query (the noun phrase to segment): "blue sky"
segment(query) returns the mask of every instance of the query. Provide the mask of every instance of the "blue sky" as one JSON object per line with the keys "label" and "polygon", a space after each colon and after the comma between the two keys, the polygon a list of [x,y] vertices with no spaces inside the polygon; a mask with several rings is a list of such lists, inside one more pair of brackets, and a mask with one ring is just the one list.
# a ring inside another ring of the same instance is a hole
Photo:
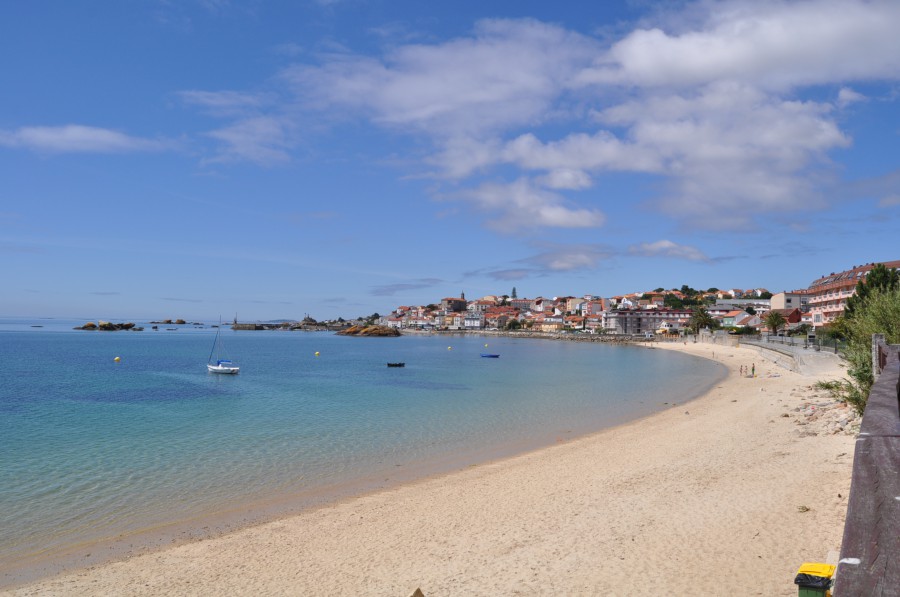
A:
{"label": "blue sky", "polygon": [[892,1],[558,2],[505,2],[134,0],[123,2],[7,2],[0,5],[0,265],[0,315],[110,318],[238,316],[242,319],[354,317],[465,293],[468,299],[490,294],[607,296],[662,287],[765,287],[773,291],[806,287],[814,278],[862,263],[897,259],[900,206],[900,3]]}

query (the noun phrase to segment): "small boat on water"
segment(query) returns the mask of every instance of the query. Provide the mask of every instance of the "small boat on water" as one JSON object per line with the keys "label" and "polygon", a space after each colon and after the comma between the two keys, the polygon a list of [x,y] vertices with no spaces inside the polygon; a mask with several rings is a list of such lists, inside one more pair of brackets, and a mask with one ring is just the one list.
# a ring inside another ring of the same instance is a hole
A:
{"label": "small boat on water", "polygon": [[[210,373],[225,374],[238,374],[241,368],[235,364],[230,360],[221,356],[224,351],[223,341],[220,337],[220,329],[217,328],[212,350],[209,357],[207,366]],[[214,364],[213,362],[213,354],[217,356]]]}
{"label": "small boat on water", "polygon": [[388,362],[386,367],[405,367],[405,363],[403,362]]}
{"label": "small boat on water", "polygon": [[500,356],[499,354],[485,353],[481,353],[480,357],[485,358],[499,358]]}

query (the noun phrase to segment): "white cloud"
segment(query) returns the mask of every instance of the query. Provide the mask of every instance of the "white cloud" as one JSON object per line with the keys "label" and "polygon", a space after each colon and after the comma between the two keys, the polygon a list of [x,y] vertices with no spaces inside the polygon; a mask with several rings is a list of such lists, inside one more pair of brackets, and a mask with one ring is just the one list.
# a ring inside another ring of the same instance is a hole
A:
{"label": "white cloud", "polygon": [[[648,201],[656,212],[687,226],[723,229],[746,227],[768,214],[820,208],[834,168],[828,154],[852,142],[839,126],[834,109],[865,98],[848,85],[900,80],[900,3],[892,1],[816,0],[702,0],[682,6],[678,21],[657,19],[610,43],[535,20],[484,20],[468,36],[437,43],[406,43],[380,56],[363,56],[341,49],[318,57],[318,63],[292,66],[281,73],[284,95],[280,106],[261,105],[262,96],[232,92],[186,92],[185,99],[208,110],[234,111],[233,123],[210,134],[226,144],[219,159],[246,159],[261,163],[288,160],[300,122],[316,114],[318,122],[363,121],[392,132],[415,136],[431,175],[475,187],[457,195],[495,218],[488,224],[501,231],[546,227],[590,227],[602,225],[605,216],[588,203],[598,196],[576,192],[602,185],[608,173],[652,174],[657,195]],[[813,86],[841,87],[833,104],[805,99]],[[502,176],[515,182],[482,183]],[[552,139],[546,131],[565,131]]]}
{"label": "white cloud", "polygon": [[826,180],[819,171],[827,164],[827,151],[850,143],[830,117],[830,105],[779,99],[748,86],[731,83],[709,85],[694,95],[655,95],[619,105],[600,114],[601,122],[628,128],[635,153],[646,154],[648,161],[658,160],[661,165],[659,172],[668,175],[668,192],[656,201],[669,216],[691,225],[714,228],[733,228],[746,225],[759,213],[813,208],[818,205],[816,180]]}
{"label": "white cloud", "polygon": [[608,54],[579,77],[584,84],[636,85],[640,87],[680,87],[702,85],[721,80],[741,81],[768,89],[790,89],[801,86],[870,79],[897,78],[900,74],[900,37],[896,32],[900,19],[900,3],[890,0],[858,1],[854,0],[749,1],[749,0],[698,3],[700,19],[679,32],[671,33],[655,28],[636,30],[612,46]]}
{"label": "white cloud", "polygon": [[228,127],[212,131],[207,135],[224,143],[225,147],[221,150],[218,156],[210,161],[215,162],[224,162],[238,160],[245,160],[262,165],[271,165],[290,161],[290,155],[288,151],[290,144],[285,123],[276,118],[261,116],[238,121]]}
{"label": "white cloud", "polygon": [[580,68],[585,67],[600,48],[592,39],[556,26],[529,20],[487,20],[478,22],[472,36],[432,45],[412,44],[399,47],[382,59],[346,54],[327,55],[320,66],[296,66],[282,74],[298,95],[309,105],[321,108],[338,106],[386,126],[443,137],[470,135],[483,136],[483,132],[542,121],[558,95]]}
{"label": "white cloud", "polygon": [[117,153],[141,151],[157,151],[172,148],[171,142],[134,137],[114,130],[80,125],[24,127],[10,131],[0,130],[0,145],[11,147],[20,147],[36,151],[59,153]]}
{"label": "white cloud", "polygon": [[542,185],[552,189],[561,189],[578,190],[590,188],[593,184],[590,176],[581,170],[569,168],[558,168],[553,170],[545,176],[539,178],[538,181]]}
{"label": "white cloud", "polygon": [[866,96],[853,90],[848,87],[842,87],[839,91],[837,101],[837,105],[842,108],[854,103],[865,101],[868,99]]}
{"label": "white cloud", "polygon": [[643,243],[629,247],[629,253],[633,255],[647,257],[656,257],[660,256],[677,258],[693,261],[709,261],[709,259],[703,252],[696,248],[686,245],[680,245],[668,240],[661,240],[651,243]]}
{"label": "white cloud", "polygon": [[575,244],[571,245],[547,245],[543,251],[527,259],[522,261],[552,272],[594,269],[603,261],[610,258],[612,254],[609,247],[596,244]]}
{"label": "white cloud", "polygon": [[218,91],[186,90],[177,94],[185,103],[202,107],[212,114],[218,116],[230,116],[246,114],[250,110],[258,109],[266,103],[266,98],[260,94],[246,93],[234,91]]}
{"label": "white cloud", "polygon": [[536,187],[531,181],[523,178],[509,184],[486,183],[475,189],[465,192],[460,195],[475,205],[480,211],[499,215],[488,223],[491,227],[504,232],[546,227],[567,228],[585,228],[602,226],[606,217],[597,210],[570,208],[565,205],[563,197],[555,193]]}

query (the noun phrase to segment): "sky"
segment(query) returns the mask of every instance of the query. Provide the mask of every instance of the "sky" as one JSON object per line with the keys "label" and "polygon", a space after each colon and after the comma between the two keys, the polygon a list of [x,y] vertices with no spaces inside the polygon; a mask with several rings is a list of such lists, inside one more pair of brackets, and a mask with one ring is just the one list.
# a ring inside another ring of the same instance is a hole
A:
{"label": "sky", "polygon": [[461,295],[603,296],[665,288],[766,288],[773,292],[805,288],[818,277],[865,263],[900,259],[900,2],[820,0],[633,1],[610,2],[342,0],[150,0],[72,1],[0,2],[0,316],[122,319],[159,318],[263,320],[352,318]]}

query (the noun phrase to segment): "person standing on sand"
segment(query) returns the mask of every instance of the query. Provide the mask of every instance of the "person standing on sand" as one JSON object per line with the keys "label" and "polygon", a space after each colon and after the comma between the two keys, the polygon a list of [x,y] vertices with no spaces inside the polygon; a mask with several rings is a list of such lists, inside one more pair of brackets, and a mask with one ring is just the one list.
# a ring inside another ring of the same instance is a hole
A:
{"label": "person standing on sand", "polygon": [[755,378],[755,363],[753,363],[752,366],[751,371],[751,375],[749,375],[753,378]]}

